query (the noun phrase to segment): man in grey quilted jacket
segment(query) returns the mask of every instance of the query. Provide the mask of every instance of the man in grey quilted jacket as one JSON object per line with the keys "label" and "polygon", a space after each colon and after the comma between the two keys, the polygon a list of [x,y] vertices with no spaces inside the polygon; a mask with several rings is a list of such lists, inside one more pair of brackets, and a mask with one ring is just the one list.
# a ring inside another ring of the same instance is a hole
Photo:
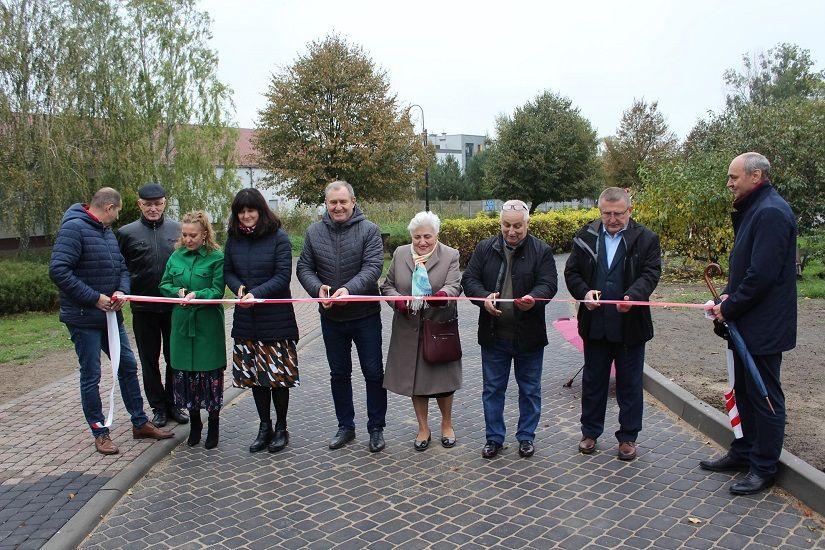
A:
{"label": "man in grey quilted jacket", "polygon": [[354,191],[350,184],[344,181],[335,181],[326,186],[325,193],[326,212],[321,221],[313,223],[306,232],[303,249],[296,267],[297,277],[310,296],[330,299],[320,303],[321,326],[331,377],[331,389],[338,422],[338,431],[329,443],[329,449],[339,449],[355,438],[354,411],[351,380],[352,368],[351,348],[354,341],[365,381],[368,416],[367,428],[370,434],[369,451],[380,452],[385,446],[383,435],[387,405],[387,394],[383,386],[382,334],[379,302],[356,302],[336,301],[349,295],[379,295],[377,283],[383,268],[383,244],[378,226],[367,220],[356,203]]}

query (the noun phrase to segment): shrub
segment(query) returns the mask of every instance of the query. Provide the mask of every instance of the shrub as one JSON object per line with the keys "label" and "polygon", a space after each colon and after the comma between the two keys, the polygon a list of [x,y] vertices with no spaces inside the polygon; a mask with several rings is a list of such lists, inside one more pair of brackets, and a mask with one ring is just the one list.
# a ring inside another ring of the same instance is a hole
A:
{"label": "shrub", "polygon": [[29,311],[54,311],[58,305],[58,290],[48,276],[48,264],[38,262],[12,260],[2,260],[0,264],[0,314],[19,313]]}
{"label": "shrub", "polygon": [[[570,252],[572,245],[573,236],[581,227],[600,216],[596,208],[579,210],[553,211],[532,216],[530,222],[530,234],[548,243],[553,249],[554,253]],[[440,242],[459,250],[461,256],[461,265],[465,267],[478,242],[495,235],[500,231],[498,218],[477,217],[472,219],[453,219],[443,220],[439,237]]]}

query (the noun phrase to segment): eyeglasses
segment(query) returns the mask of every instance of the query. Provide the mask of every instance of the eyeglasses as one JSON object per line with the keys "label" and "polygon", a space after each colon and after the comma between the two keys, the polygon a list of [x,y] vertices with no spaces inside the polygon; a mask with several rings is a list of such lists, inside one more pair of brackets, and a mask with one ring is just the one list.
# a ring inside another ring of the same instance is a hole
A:
{"label": "eyeglasses", "polygon": [[525,211],[529,211],[528,207],[524,204],[515,203],[513,204],[506,205],[508,204],[506,204],[502,206],[501,210],[503,211],[507,210],[520,211],[524,210]]}
{"label": "eyeglasses", "polygon": [[619,218],[627,214],[630,209],[629,207],[623,211],[619,212],[601,211],[601,217],[606,219],[615,218]]}

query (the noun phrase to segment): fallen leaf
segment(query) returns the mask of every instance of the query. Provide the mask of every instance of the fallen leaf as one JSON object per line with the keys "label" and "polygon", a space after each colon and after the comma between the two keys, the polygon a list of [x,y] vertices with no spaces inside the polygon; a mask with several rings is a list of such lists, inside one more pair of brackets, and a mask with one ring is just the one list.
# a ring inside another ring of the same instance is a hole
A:
{"label": "fallen leaf", "polygon": [[130,490],[127,490],[126,494],[128,495],[132,495],[133,493],[132,489],[128,489]]}
{"label": "fallen leaf", "polygon": [[693,524],[698,524],[702,523],[702,520],[698,518],[694,517],[690,517],[689,516],[688,521]]}
{"label": "fallen leaf", "polygon": [[75,498],[76,494],[77,493],[69,493],[68,496],[69,499],[71,500]]}

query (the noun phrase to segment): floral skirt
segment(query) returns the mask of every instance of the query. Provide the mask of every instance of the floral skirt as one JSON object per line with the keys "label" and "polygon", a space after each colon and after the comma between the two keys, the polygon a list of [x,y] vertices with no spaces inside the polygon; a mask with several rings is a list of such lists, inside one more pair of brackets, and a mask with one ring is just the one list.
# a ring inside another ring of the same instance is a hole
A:
{"label": "floral skirt", "polygon": [[205,409],[210,412],[221,410],[223,402],[224,368],[219,368],[209,371],[187,371],[173,370],[173,399],[176,407],[190,409]]}
{"label": "floral skirt", "polygon": [[260,387],[269,388],[294,387],[300,385],[297,358],[296,341],[287,339],[270,342],[265,342],[235,338],[233,348],[233,386],[238,387]]}

